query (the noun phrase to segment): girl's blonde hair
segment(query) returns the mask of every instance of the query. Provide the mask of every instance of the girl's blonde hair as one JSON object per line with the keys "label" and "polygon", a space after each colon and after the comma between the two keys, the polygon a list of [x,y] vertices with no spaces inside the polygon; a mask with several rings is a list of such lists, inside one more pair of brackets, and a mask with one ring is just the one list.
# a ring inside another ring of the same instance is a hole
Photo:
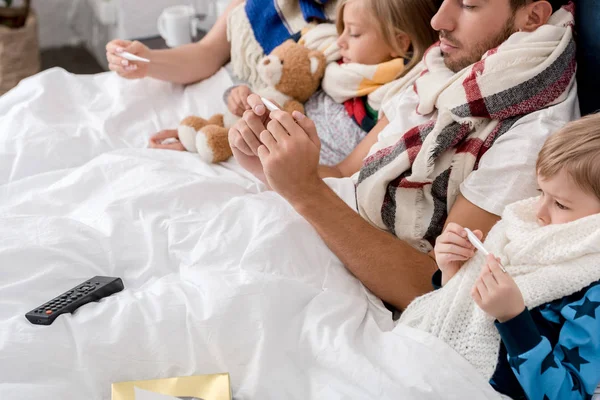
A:
{"label": "girl's blonde hair", "polygon": [[556,133],[550,136],[544,144],[539,154],[536,165],[536,172],[542,177],[547,179],[553,177],[563,170],[567,173],[570,178],[584,191],[594,195],[600,200],[600,114],[593,114],[569,123]]}
{"label": "girl's blonde hair", "polygon": [[[438,40],[438,34],[431,26],[430,21],[439,8],[442,0],[354,0],[359,2],[366,8],[371,11],[384,40],[392,49],[402,57],[409,60],[402,75],[406,74],[413,67],[423,58],[425,52],[432,44]],[[336,26],[340,36],[344,30],[343,13],[344,7],[350,0],[339,0],[337,7]],[[411,44],[408,54],[403,50],[397,38],[402,33],[407,34],[411,40]]]}

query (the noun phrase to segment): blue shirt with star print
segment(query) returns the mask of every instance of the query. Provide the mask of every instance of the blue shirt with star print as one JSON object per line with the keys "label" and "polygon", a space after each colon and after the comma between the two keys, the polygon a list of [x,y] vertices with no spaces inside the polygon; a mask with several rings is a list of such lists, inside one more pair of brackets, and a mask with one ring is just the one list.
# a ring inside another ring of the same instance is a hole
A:
{"label": "blue shirt with star print", "polygon": [[[542,305],[531,310],[526,309],[518,316],[504,323],[495,322],[501,337],[501,341],[498,364],[490,383],[495,390],[510,397],[514,400],[560,400],[591,399],[595,389],[600,383],[600,280],[576,293],[558,300]],[[434,290],[441,289],[441,271],[437,270],[431,279]]]}
{"label": "blue shirt with star print", "polygon": [[518,316],[504,323],[495,322],[502,340],[498,365],[490,383],[498,391],[514,399],[545,400],[562,400],[591,399],[594,392],[600,381],[600,280],[574,294],[530,310],[526,309]]}

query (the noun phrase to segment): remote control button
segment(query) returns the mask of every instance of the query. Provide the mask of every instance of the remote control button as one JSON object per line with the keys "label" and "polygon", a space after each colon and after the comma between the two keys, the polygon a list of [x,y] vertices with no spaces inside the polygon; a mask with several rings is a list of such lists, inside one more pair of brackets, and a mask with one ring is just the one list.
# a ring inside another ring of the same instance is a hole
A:
{"label": "remote control button", "polygon": [[54,312],[51,310],[47,310],[44,312],[48,315],[50,315]]}

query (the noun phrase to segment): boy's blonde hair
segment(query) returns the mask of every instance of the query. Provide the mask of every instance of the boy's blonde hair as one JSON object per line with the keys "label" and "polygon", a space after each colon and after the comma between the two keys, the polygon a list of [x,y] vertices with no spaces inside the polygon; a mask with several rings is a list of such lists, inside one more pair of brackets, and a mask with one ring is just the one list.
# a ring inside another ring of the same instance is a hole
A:
{"label": "boy's blonde hair", "polygon": [[[402,57],[409,60],[402,75],[406,73],[422,59],[425,52],[432,44],[438,40],[438,34],[431,26],[430,22],[443,0],[353,0],[360,2],[366,9],[370,10],[377,23],[383,38],[390,47]],[[351,0],[339,0],[337,7],[336,26],[340,36],[344,30],[343,13],[344,7]],[[401,33],[405,33],[410,37],[411,43],[409,54],[405,53],[396,37]]]}
{"label": "boy's blonde hair", "polygon": [[536,168],[537,173],[544,178],[551,178],[564,169],[574,182],[584,191],[594,195],[600,200],[600,113],[587,116],[567,124],[559,131],[548,138],[542,148],[537,159]]}

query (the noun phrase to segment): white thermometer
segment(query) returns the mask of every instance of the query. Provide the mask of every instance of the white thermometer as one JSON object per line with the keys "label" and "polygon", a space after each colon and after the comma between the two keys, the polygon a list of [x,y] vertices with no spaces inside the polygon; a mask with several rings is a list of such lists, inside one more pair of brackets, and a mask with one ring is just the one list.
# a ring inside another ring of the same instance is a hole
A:
{"label": "white thermometer", "polygon": [[274,103],[263,97],[261,97],[261,100],[269,111],[272,111],[279,110],[281,109],[274,104]]}
{"label": "white thermometer", "polygon": [[121,57],[131,61],[138,61],[148,63],[150,62],[150,60],[142,57],[140,57],[131,53],[127,52],[123,51],[125,52],[118,53],[119,57],[120,55]]}
{"label": "white thermometer", "polygon": [[[468,228],[464,228],[467,234],[467,237],[471,244],[477,248],[483,255],[487,257],[490,253],[486,250],[482,243],[472,231]],[[500,265],[501,269],[505,274],[507,272],[503,265],[501,263]]]}

